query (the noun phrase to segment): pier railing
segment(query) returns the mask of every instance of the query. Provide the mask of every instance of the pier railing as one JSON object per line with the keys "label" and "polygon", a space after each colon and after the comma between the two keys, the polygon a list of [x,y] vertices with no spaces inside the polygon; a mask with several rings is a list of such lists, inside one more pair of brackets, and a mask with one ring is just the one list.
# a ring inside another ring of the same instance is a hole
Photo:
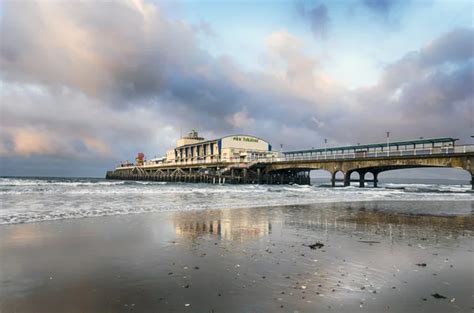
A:
{"label": "pier railing", "polygon": [[[273,157],[252,157],[242,160],[239,158],[232,158],[228,160],[196,160],[172,163],[145,163],[143,167],[157,167],[175,165],[193,165],[206,164],[223,163],[241,165],[245,164],[245,167],[250,167],[258,163],[268,163],[294,161],[314,161],[362,159],[396,157],[423,156],[434,155],[443,155],[460,154],[474,152],[474,145],[461,145],[457,146],[428,148],[405,149],[382,151],[360,152],[350,152],[346,151],[342,153],[336,153],[328,151],[327,153],[318,152],[318,153],[305,152],[297,153],[302,155]],[[120,167],[118,168],[126,169],[130,169],[134,167],[133,164],[132,166]]]}
{"label": "pier railing", "polygon": [[462,146],[446,147],[424,148],[396,150],[368,152],[362,152],[326,153],[302,153],[302,155],[271,158],[258,158],[249,160],[250,162],[255,163],[279,162],[292,161],[318,160],[316,161],[332,160],[359,159],[370,158],[393,157],[440,155],[461,154],[463,153],[474,152],[474,145],[460,145]]}

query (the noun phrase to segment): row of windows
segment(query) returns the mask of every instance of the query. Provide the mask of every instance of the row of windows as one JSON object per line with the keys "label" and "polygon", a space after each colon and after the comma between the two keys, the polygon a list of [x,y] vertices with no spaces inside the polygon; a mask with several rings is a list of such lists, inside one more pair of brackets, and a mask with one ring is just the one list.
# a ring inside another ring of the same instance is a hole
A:
{"label": "row of windows", "polygon": [[211,144],[200,145],[187,147],[183,148],[179,148],[175,149],[175,157],[176,159],[201,156],[214,155],[215,145],[214,143],[209,143]]}

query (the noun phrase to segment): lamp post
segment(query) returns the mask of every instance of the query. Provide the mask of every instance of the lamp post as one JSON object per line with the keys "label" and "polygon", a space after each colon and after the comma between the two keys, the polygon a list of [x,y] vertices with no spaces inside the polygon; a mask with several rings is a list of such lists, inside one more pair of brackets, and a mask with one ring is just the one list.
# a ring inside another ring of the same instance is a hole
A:
{"label": "lamp post", "polygon": [[387,138],[387,155],[388,157],[390,152],[389,145],[390,140],[389,142],[390,131],[388,131],[386,132]]}
{"label": "lamp post", "polygon": [[328,139],[324,139],[325,147],[325,159],[327,159],[327,145]]}

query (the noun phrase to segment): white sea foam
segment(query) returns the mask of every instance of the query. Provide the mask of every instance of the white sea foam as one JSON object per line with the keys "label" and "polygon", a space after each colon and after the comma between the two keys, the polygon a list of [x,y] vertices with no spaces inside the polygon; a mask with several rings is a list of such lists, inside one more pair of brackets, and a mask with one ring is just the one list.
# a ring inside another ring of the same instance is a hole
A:
{"label": "white sea foam", "polygon": [[318,186],[282,185],[220,185],[153,182],[113,181],[93,179],[68,179],[0,178],[0,224],[8,224],[96,216],[130,214],[149,212],[177,211],[219,208],[232,208],[303,204],[348,202],[401,201],[413,203],[435,202],[427,206],[387,206],[386,210],[412,214],[471,214],[474,196],[468,185],[406,184],[381,184],[382,188],[367,188],[363,189],[353,186],[338,188],[330,188]]}

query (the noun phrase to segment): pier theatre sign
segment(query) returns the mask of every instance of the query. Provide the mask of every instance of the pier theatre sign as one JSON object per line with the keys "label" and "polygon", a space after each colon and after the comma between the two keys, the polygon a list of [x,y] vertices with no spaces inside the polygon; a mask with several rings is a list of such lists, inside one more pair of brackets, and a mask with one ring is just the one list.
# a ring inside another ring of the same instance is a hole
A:
{"label": "pier theatre sign", "polygon": [[242,136],[234,136],[233,139],[233,141],[238,141],[253,142],[258,143],[259,140],[255,138]]}

